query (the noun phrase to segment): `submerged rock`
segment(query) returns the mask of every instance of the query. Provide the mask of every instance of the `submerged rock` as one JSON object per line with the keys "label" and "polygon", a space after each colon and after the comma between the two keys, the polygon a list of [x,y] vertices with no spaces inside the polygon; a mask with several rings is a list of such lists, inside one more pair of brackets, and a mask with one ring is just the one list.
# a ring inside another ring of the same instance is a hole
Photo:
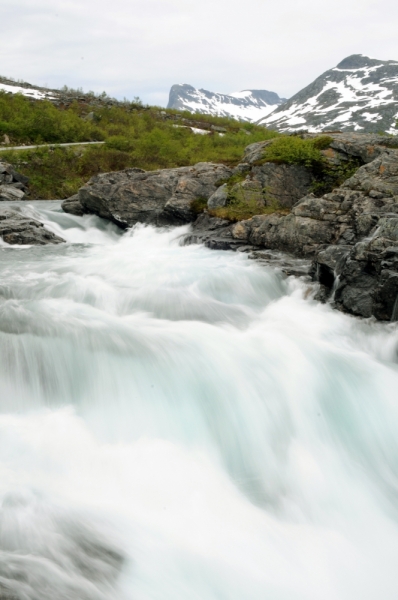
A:
{"label": "submerged rock", "polygon": [[64,242],[62,238],[47,230],[42,223],[33,219],[27,217],[15,210],[7,208],[0,208],[0,236],[7,244],[28,245],[34,245],[57,244]]}

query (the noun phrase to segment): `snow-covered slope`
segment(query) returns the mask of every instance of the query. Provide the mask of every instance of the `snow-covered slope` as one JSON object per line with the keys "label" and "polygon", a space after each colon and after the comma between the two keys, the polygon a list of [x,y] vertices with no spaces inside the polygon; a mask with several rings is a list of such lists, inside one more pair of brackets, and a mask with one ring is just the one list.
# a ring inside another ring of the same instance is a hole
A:
{"label": "snow-covered slope", "polygon": [[[54,99],[54,92],[45,90],[43,88],[40,90],[33,87],[28,84],[24,84],[24,87],[22,87],[16,83],[9,80],[2,79],[0,82],[0,90],[5,92],[14,94],[19,93],[25,96],[37,99]],[[7,83],[4,82],[7,81]]]}
{"label": "snow-covered slope", "polygon": [[341,62],[334,68],[324,73],[308,86],[296,94],[282,106],[277,108],[273,113],[259,120],[260,123],[280,131],[292,131],[306,129],[314,132],[330,130],[374,132],[385,131],[398,134],[395,124],[398,117],[398,61],[383,61],[369,58],[362,55],[352,55]]}
{"label": "snow-covered slope", "polygon": [[264,90],[246,90],[239,92],[228,94],[215,93],[202,89],[197,89],[190,85],[186,84],[179,84],[171,86],[168,107],[181,110],[186,110],[193,113],[211,114],[211,115],[232,117],[244,121],[255,121],[269,114],[285,100],[279,97],[276,93]]}

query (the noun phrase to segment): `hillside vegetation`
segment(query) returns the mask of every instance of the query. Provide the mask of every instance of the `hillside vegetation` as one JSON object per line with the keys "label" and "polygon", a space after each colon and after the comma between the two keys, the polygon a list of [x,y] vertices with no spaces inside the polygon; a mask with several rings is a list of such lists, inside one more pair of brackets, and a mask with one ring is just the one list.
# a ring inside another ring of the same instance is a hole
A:
{"label": "hillside vegetation", "polygon": [[[22,151],[5,151],[0,154],[0,160],[11,162],[22,173],[30,178],[31,198],[65,198],[71,195],[95,173],[138,167],[149,170],[190,165],[203,161],[211,161],[233,165],[239,162],[246,146],[251,143],[272,138],[279,135],[262,127],[229,119],[142,106],[139,102],[132,103],[124,102],[114,106],[97,107],[92,112],[89,105],[76,102],[66,109],[54,106],[50,101],[33,101],[21,95],[12,95],[0,92],[0,137],[7,135],[12,145],[33,144],[57,144],[70,142],[105,141],[105,145],[97,147],[61,148],[57,147]],[[194,134],[190,127],[195,127],[206,130],[210,133]]]}

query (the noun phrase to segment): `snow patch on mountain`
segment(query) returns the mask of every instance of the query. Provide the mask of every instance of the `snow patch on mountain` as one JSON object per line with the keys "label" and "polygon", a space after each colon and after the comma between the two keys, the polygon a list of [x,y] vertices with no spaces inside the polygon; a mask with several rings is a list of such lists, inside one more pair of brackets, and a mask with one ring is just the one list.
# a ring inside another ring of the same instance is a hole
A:
{"label": "snow patch on mountain", "polygon": [[217,93],[202,89],[197,89],[187,84],[178,84],[171,87],[168,108],[172,108],[180,110],[186,110],[192,113],[210,114],[216,116],[221,116],[232,117],[239,120],[246,121],[256,121],[269,114],[277,107],[286,100],[279,97],[276,93],[265,90],[245,90],[228,94]]}
{"label": "snow patch on mountain", "polygon": [[360,131],[371,132],[386,131],[393,134],[398,134],[395,124],[398,117],[398,61],[381,61],[360,55],[353,55],[343,60],[338,66],[326,72],[280,107],[271,114],[259,120],[259,123],[281,131],[292,131],[303,129],[313,132],[337,129],[347,131]]}
{"label": "snow patch on mountain", "polygon": [[5,91],[3,92],[15,94],[19,93],[25,96],[30,97],[36,99],[52,99],[56,97],[53,94],[46,92],[41,91],[37,89],[21,87],[17,85],[0,83],[0,91]]}

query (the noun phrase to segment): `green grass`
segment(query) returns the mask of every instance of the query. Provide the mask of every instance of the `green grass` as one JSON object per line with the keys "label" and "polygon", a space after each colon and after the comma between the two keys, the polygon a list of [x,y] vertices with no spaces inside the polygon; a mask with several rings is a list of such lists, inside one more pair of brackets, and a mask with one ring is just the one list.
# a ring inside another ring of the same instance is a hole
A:
{"label": "green grass", "polygon": [[282,215],[286,215],[290,213],[290,209],[280,207],[277,203],[265,206],[259,206],[257,202],[250,200],[248,201],[239,201],[231,203],[224,207],[210,210],[208,211],[211,216],[217,217],[228,220],[232,222],[249,219],[256,215],[273,214],[277,213]]}
{"label": "green grass", "polygon": [[29,189],[31,199],[63,199],[75,194],[80,187],[84,185],[91,176],[101,172],[116,171],[133,166],[134,161],[129,154],[115,150],[107,149],[101,147],[77,148],[43,148],[27,151],[10,151],[1,153],[0,159],[12,163],[19,172],[30,178]]}
{"label": "green grass", "polygon": [[322,136],[312,139],[303,139],[297,136],[280,136],[264,149],[263,157],[259,160],[257,164],[263,164],[266,162],[272,162],[282,164],[299,164],[311,169],[317,168],[324,163],[324,158],[320,151],[326,149],[333,140],[328,136]]}
{"label": "green grass", "polygon": [[[137,167],[149,170],[192,165],[198,162],[213,162],[235,165],[240,161],[245,147],[250,143],[270,139],[279,135],[262,127],[221,117],[168,110],[125,102],[109,107],[74,103],[70,108],[64,110],[55,106],[48,101],[34,101],[21,95],[12,95],[0,92],[0,136],[7,134],[12,145],[49,143],[54,145],[68,142],[105,141],[104,146],[74,149],[62,148],[15,152],[3,152],[0,158],[13,164],[21,173],[30,177],[31,198],[65,198],[74,193],[94,174],[131,167]],[[186,119],[199,126],[204,123],[208,126],[215,125],[224,127],[227,131],[223,136],[213,132],[203,135],[197,135],[184,125]],[[87,115],[93,111],[95,117],[87,120]]]}
{"label": "green grass", "polygon": [[[0,92],[0,136],[7,134],[12,145],[49,143],[53,145],[70,142],[105,141],[103,146],[68,148],[46,148],[27,151],[7,151],[1,153],[0,159],[12,163],[17,170],[30,178],[30,198],[35,199],[65,198],[75,193],[92,176],[98,173],[121,170],[132,166],[150,170],[192,165],[198,162],[214,162],[234,166],[240,162],[245,148],[248,144],[273,139],[272,143],[265,148],[260,164],[267,162],[302,165],[311,170],[314,180],[313,191],[319,195],[332,188],[341,180],[347,178],[356,165],[333,168],[320,152],[328,146],[333,139],[326,136],[306,140],[298,136],[285,136],[250,123],[243,123],[234,119],[145,106],[136,101],[131,103],[125,101],[112,106],[73,103],[68,109],[58,108],[48,101],[34,101],[19,94],[13,95]],[[245,197],[236,197],[237,184],[245,179],[245,175],[238,175],[227,181],[230,197],[229,206],[219,210],[234,220],[281,209],[268,201],[263,189],[260,199],[247,192]],[[203,135],[193,134],[187,124],[223,127],[226,131],[223,135],[213,132]],[[193,209],[199,212],[206,207],[200,199]]]}

